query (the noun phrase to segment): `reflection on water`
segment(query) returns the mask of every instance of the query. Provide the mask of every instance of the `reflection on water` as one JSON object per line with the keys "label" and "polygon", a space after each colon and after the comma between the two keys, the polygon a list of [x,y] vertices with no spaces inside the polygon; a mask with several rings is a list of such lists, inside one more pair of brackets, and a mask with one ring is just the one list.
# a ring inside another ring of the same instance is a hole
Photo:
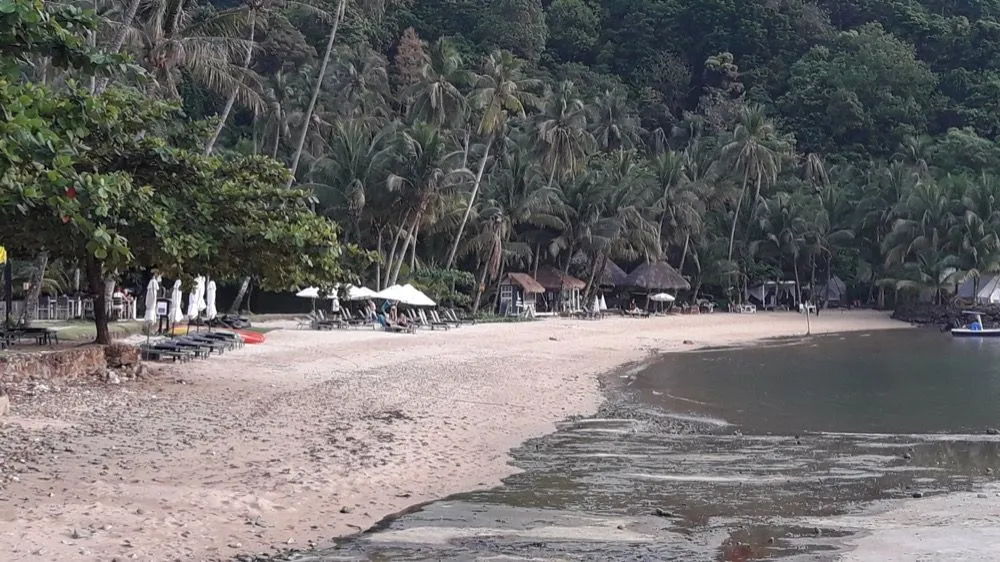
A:
{"label": "reflection on water", "polygon": [[[819,338],[798,345],[670,356],[633,379],[623,393],[632,397],[629,408],[610,407],[603,418],[568,422],[555,434],[530,442],[515,452],[516,464],[525,470],[495,489],[459,495],[429,505],[326,552],[299,555],[298,560],[679,560],[835,559],[844,547],[841,531],[788,523],[843,512],[870,500],[930,495],[974,488],[1000,467],[1000,436],[986,435],[982,428],[997,425],[990,404],[1000,387],[1000,345],[959,343],[935,333],[908,331],[900,333]],[[715,420],[699,427],[702,433],[684,432],[690,423],[677,418]]]}
{"label": "reflection on water", "polygon": [[894,432],[979,432],[1000,423],[1000,339],[963,339],[928,330],[904,330],[873,334],[852,334],[816,338],[793,345],[763,346],[731,352],[691,353],[667,357],[637,380],[642,401],[676,412],[695,411],[720,417],[739,425],[744,432],[783,433],[803,431]]}

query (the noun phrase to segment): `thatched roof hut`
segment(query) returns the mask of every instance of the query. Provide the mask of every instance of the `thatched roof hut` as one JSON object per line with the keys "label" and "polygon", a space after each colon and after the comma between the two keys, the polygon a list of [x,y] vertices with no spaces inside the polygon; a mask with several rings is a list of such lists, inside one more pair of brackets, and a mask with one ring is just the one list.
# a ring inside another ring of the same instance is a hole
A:
{"label": "thatched roof hut", "polygon": [[623,269],[613,262],[609,260],[606,264],[604,270],[601,274],[598,285],[616,287],[627,285],[628,274]]}
{"label": "thatched roof hut", "polygon": [[541,286],[550,291],[560,291],[564,289],[573,290],[571,289],[582,290],[587,286],[585,282],[570,275],[564,273],[551,266],[542,266],[537,272],[535,279]]}
{"label": "thatched roof hut", "polygon": [[526,294],[540,294],[545,292],[545,288],[527,273],[508,273],[504,280],[501,283],[501,285],[505,284],[518,285]]}
{"label": "thatched roof hut", "polygon": [[627,278],[626,285],[647,290],[685,290],[690,289],[690,285],[677,270],[664,261],[639,265]]}

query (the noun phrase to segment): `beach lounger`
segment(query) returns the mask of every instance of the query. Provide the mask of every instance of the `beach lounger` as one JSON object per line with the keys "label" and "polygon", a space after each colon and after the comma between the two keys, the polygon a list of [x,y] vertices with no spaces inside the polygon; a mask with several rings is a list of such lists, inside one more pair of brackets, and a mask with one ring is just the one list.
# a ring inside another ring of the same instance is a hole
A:
{"label": "beach lounger", "polygon": [[211,352],[211,348],[204,345],[184,340],[177,338],[162,341],[157,343],[157,347],[167,349],[171,349],[177,351],[185,351],[193,353],[199,358],[207,358]]}
{"label": "beach lounger", "polygon": [[210,338],[200,334],[190,334],[178,338],[184,340],[202,344],[209,347],[213,351],[215,351],[221,354],[233,348],[232,344],[229,342],[225,342],[214,338]]}
{"label": "beach lounger", "polygon": [[440,317],[436,313],[433,309],[429,311],[430,316],[429,320],[422,309],[420,315],[425,323],[428,324],[433,331],[438,328],[442,328],[446,331],[450,329],[451,325],[449,323],[441,321]]}
{"label": "beach lounger", "polygon": [[194,353],[169,347],[162,346],[155,344],[141,344],[139,348],[142,359],[147,360],[159,360],[165,358],[169,358],[174,362],[180,361],[183,362],[189,361],[195,357]]}
{"label": "beach lounger", "polygon": [[442,309],[442,313],[451,321],[455,323],[460,326],[466,324],[475,324],[476,322],[475,318],[465,317],[461,317],[457,314],[455,310],[450,308],[446,309]]}

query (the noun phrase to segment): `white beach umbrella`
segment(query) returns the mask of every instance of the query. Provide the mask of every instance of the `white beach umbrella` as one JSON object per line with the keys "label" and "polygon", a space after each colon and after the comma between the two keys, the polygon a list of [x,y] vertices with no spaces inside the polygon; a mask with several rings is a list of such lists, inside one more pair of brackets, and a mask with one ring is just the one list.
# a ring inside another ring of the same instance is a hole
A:
{"label": "white beach umbrella", "polygon": [[600,310],[603,311],[607,311],[608,307],[604,296],[603,293],[600,297]]}
{"label": "white beach umbrella", "polygon": [[176,323],[182,321],[184,317],[184,313],[182,307],[182,296],[181,281],[179,280],[175,280],[171,294],[171,301],[169,311],[169,319],[171,323]]}
{"label": "white beach umbrella", "polygon": [[350,285],[347,290],[346,300],[355,301],[376,298],[376,291],[373,290],[366,287],[358,287]]}
{"label": "white beach umbrella", "polygon": [[158,318],[156,311],[157,302],[159,291],[159,282],[155,276],[149,280],[145,297],[145,307],[144,322],[152,324],[156,322]]}
{"label": "white beach umbrella", "polygon": [[188,296],[188,306],[186,316],[191,320],[197,319],[198,311],[197,306],[198,300],[197,289],[193,286]]}
{"label": "white beach umbrella", "polygon": [[436,306],[436,302],[431,299],[421,291],[417,289],[410,284],[407,284],[403,287],[409,296],[410,300],[407,304],[414,306],[426,306],[431,307]]}
{"label": "white beach umbrella", "polygon": [[386,288],[374,294],[374,298],[400,302],[405,304],[409,304],[407,301],[411,296],[402,285],[397,284]]}
{"label": "white beach umbrella", "polygon": [[308,287],[297,292],[295,296],[301,298],[306,298],[315,299],[320,298],[319,288],[314,287]]}
{"label": "white beach umbrella", "polygon": [[206,297],[206,279],[203,275],[196,278],[196,287],[198,299],[197,300],[197,314],[199,315],[207,309]]}
{"label": "white beach umbrella", "polygon": [[206,308],[205,315],[207,320],[212,320],[216,318],[218,314],[216,302],[216,283],[213,281],[209,281],[206,288]]}
{"label": "white beach umbrella", "polygon": [[658,293],[650,296],[650,300],[658,302],[672,302],[676,299],[672,295],[665,293]]}
{"label": "white beach umbrella", "polygon": [[600,297],[595,295],[594,300],[592,311],[597,312],[601,310],[600,305]]}

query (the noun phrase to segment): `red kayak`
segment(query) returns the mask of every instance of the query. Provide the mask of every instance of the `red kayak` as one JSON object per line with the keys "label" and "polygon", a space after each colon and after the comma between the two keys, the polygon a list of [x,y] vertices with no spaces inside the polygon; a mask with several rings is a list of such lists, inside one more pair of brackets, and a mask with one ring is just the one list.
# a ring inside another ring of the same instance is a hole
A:
{"label": "red kayak", "polygon": [[243,330],[232,330],[237,334],[244,339],[245,344],[259,344],[264,343],[265,339],[266,339],[264,334],[258,332]]}

